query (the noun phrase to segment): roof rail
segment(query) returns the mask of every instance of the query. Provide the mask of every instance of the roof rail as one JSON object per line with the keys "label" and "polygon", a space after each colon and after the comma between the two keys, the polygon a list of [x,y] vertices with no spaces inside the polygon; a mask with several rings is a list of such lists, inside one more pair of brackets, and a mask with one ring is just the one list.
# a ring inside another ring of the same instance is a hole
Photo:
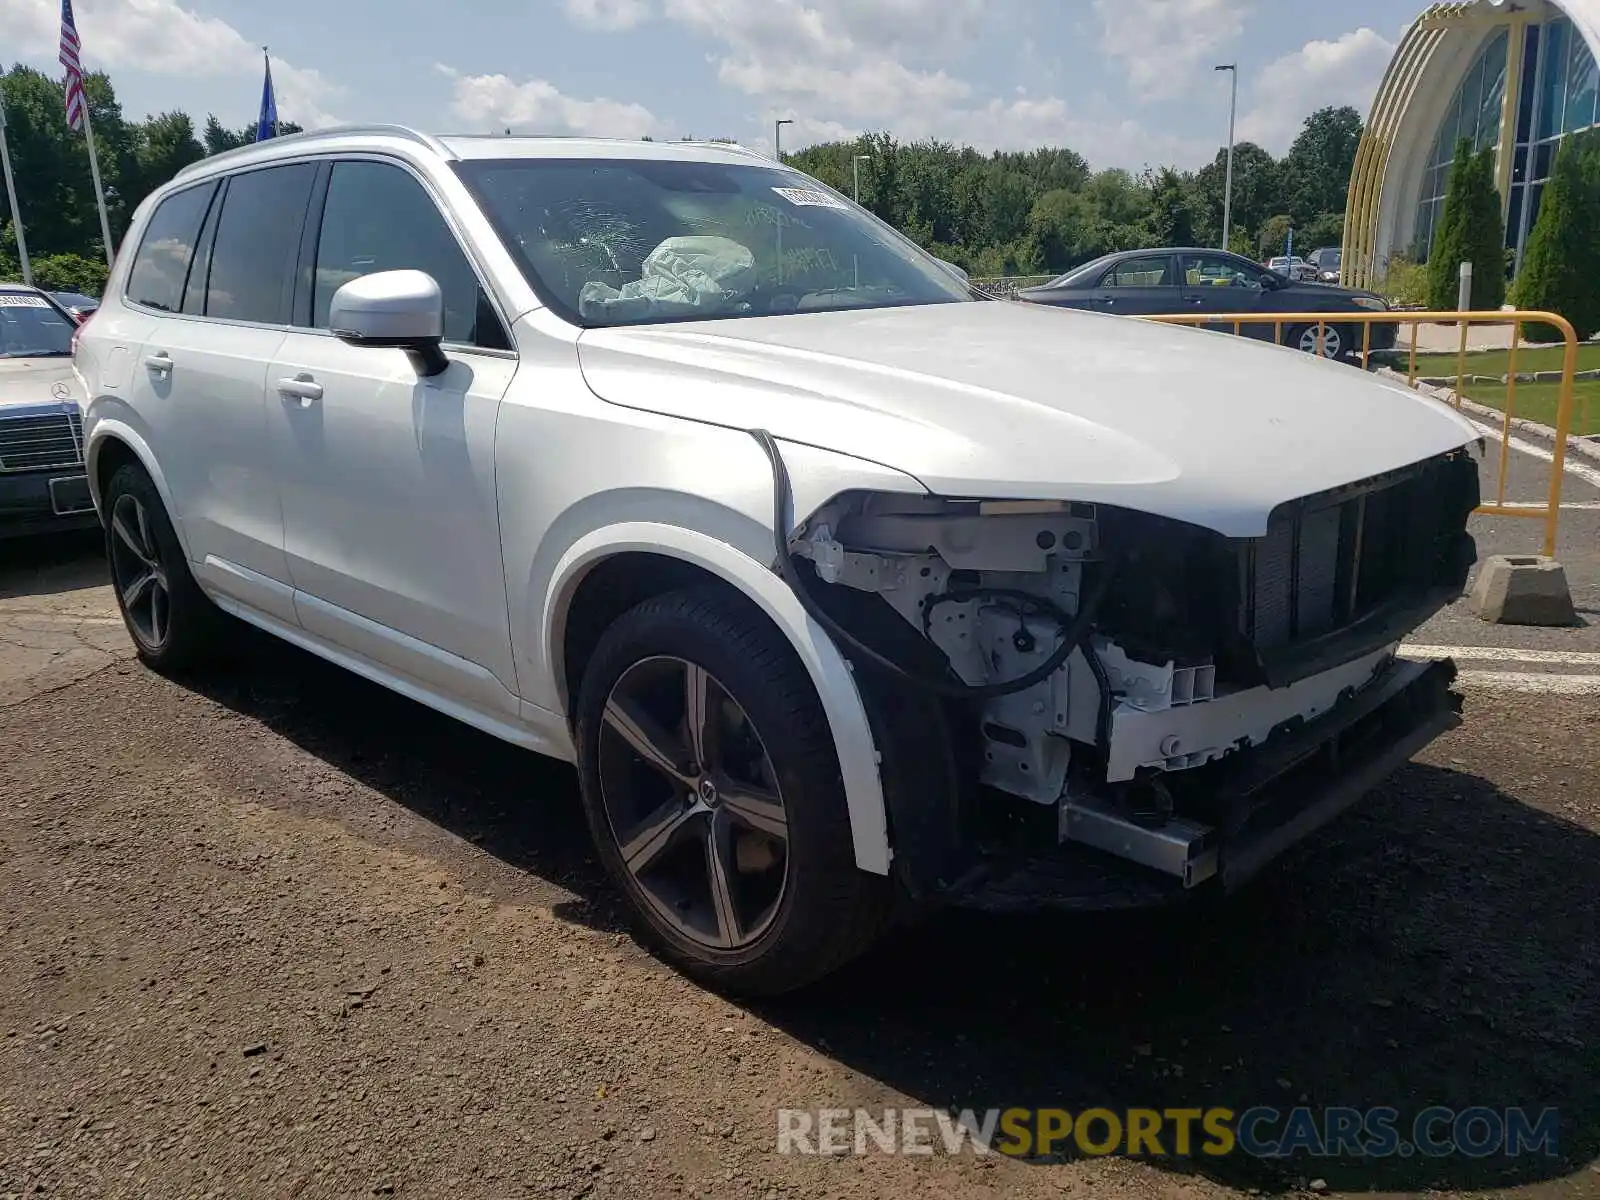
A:
{"label": "roof rail", "polygon": [[667,144],[685,144],[718,148],[759,158],[767,158],[768,156],[739,142],[719,139],[709,139],[679,139]]}
{"label": "roof rail", "polygon": [[180,178],[207,169],[210,165],[236,157],[243,157],[265,146],[292,142],[297,144],[346,136],[390,136],[412,141],[443,157],[453,157],[447,147],[435,137],[408,127],[395,124],[361,124],[337,126],[316,130],[280,135],[265,142],[251,143],[212,155],[182,168],[174,178]]}

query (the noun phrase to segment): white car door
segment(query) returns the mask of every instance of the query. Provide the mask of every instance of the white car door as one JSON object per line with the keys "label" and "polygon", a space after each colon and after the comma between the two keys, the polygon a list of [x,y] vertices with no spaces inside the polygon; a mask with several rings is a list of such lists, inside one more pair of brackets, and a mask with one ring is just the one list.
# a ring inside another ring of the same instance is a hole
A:
{"label": "white car door", "polygon": [[[504,328],[448,222],[420,180],[397,162],[353,158],[333,163],[310,261],[309,326],[290,331],[269,371],[272,447],[282,498],[286,552],[300,621],[307,631],[426,689],[514,718],[517,709],[494,479],[494,435],[499,406],[518,365]],[[425,270],[439,282],[445,303],[445,347],[451,366],[441,375],[423,378],[403,350],[350,347],[327,332],[329,301],[342,283],[378,270]]]}
{"label": "white car door", "polygon": [[293,285],[293,265],[316,172],[315,164],[296,164],[251,171],[173,194],[153,216],[130,272],[126,299],[156,316],[133,365],[129,387],[133,407],[149,429],[150,441],[174,497],[174,520],[182,524],[197,576],[211,587],[283,621],[295,621],[278,487],[266,440],[266,383],[269,366],[285,336]]}

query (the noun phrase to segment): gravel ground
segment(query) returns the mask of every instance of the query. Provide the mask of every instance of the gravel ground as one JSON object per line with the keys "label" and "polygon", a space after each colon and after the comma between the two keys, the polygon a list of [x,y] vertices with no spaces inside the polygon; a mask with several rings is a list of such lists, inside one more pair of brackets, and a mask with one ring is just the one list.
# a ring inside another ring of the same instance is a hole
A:
{"label": "gravel ground", "polygon": [[[49,556],[0,575],[0,1137],[0,1196],[876,1197],[1096,1197],[1186,1200],[1323,1185],[1329,1191],[1574,1197],[1600,1195],[1600,797],[1593,757],[1600,726],[1593,699],[1469,694],[1469,722],[1241,897],[1193,912],[1024,920],[952,918],[894,941],[810,993],[773,1005],[740,1008],[692,987],[628,940],[589,851],[569,771],[497,743],[292,650],[246,637],[246,669],[178,686],[132,662],[93,558]],[[1559,1107],[1562,1159],[1205,1162],[1203,1173],[1174,1164],[1092,1159],[1039,1165],[972,1156],[827,1160],[775,1154],[777,1107],[1282,1105]]]}

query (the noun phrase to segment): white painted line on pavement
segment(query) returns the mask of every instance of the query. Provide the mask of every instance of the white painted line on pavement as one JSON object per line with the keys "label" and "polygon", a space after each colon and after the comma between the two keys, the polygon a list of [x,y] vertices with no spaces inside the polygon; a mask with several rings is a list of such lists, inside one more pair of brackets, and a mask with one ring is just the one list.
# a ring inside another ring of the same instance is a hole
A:
{"label": "white painted line on pavement", "polygon": [[1600,695],[1600,675],[1567,675],[1544,673],[1524,673],[1468,670],[1458,673],[1457,682],[1463,686],[1528,694],[1580,696]]}
{"label": "white painted line on pavement", "polygon": [[1500,647],[1472,647],[1437,645],[1415,645],[1402,643],[1400,653],[1421,658],[1438,658],[1451,657],[1459,660],[1546,664],[1569,666],[1589,666],[1600,667],[1600,653],[1557,651]]}
{"label": "white painted line on pavement", "polygon": [[[1596,487],[1600,487],[1600,468],[1573,461],[1575,456],[1568,454],[1564,461],[1566,471]],[[1552,452],[1516,437],[1507,438],[1507,444],[1513,449],[1552,464],[1555,458]],[[1476,421],[1472,421],[1473,426],[1486,436],[1499,441],[1502,436],[1502,430]]]}
{"label": "white painted line on pavement", "polygon": [[[1600,511],[1600,502],[1582,501],[1578,502],[1565,502],[1560,506],[1562,511]],[[1502,507],[1513,509],[1542,510],[1546,509],[1546,501],[1506,501]]]}

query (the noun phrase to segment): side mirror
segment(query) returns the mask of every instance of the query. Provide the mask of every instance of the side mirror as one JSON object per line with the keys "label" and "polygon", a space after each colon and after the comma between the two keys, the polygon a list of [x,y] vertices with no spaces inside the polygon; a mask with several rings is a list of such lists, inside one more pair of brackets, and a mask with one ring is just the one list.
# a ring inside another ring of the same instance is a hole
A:
{"label": "side mirror", "polygon": [[970,283],[970,277],[966,271],[957,265],[942,259],[937,259],[940,265],[957,277],[962,283]]}
{"label": "side mirror", "polygon": [[424,377],[438,376],[448,368],[450,362],[441,349],[443,329],[443,298],[438,284],[429,274],[415,270],[395,270],[371,273],[345,283],[335,293],[330,303],[329,326],[334,335],[348,344],[363,347],[404,349]]}

